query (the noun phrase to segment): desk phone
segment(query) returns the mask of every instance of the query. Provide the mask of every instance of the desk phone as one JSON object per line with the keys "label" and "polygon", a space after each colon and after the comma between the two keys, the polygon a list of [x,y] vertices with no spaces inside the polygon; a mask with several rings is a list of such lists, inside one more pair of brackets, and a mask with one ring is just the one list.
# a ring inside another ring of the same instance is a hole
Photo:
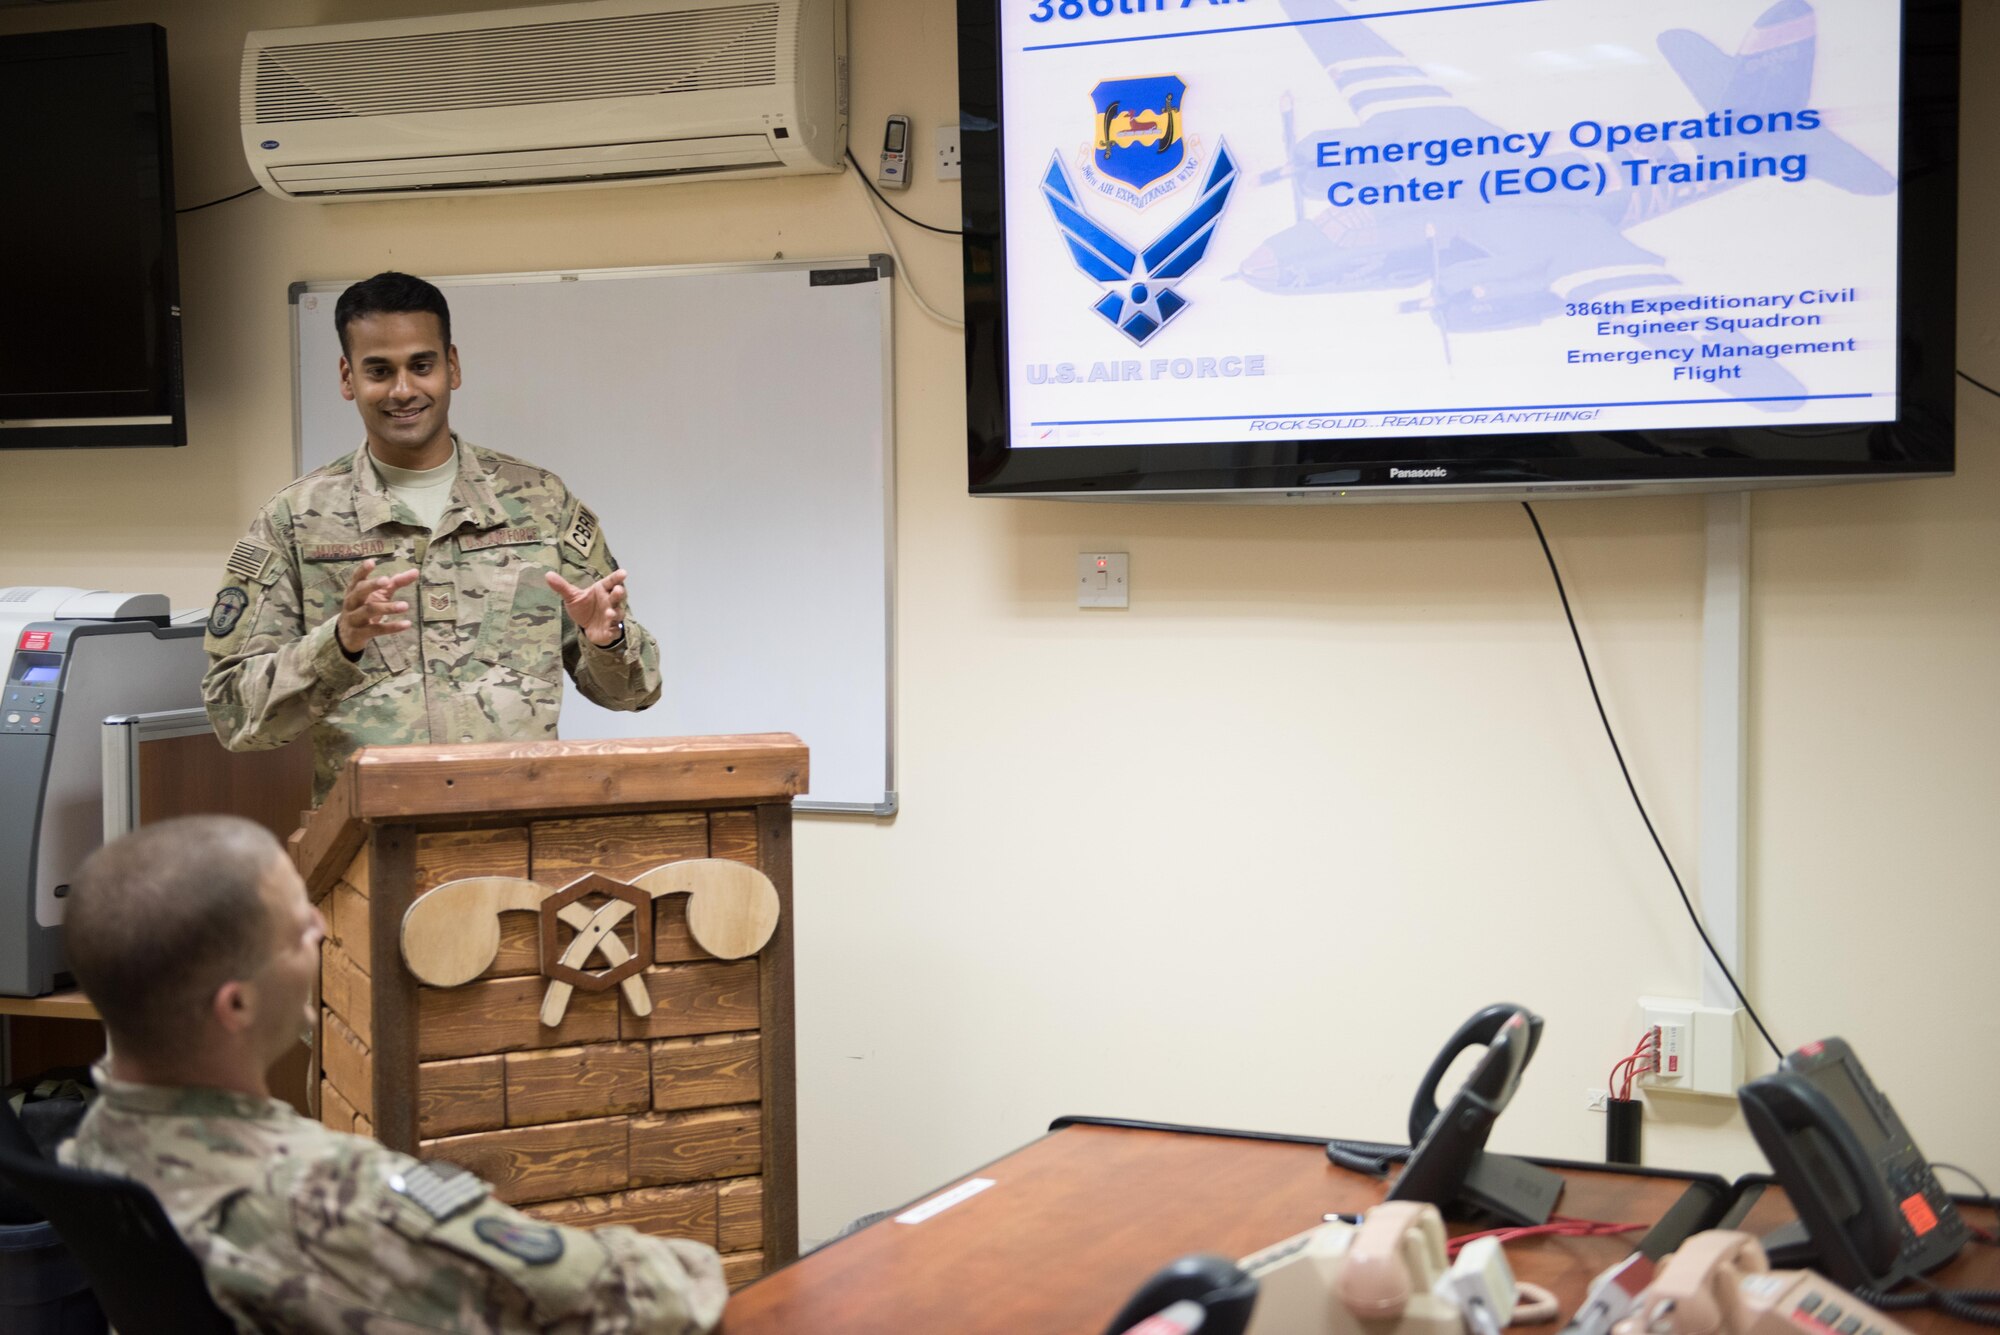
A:
{"label": "desk phone", "polygon": [[1911,1335],[1905,1327],[1811,1271],[1773,1271],[1757,1240],[1745,1233],[1717,1230],[1694,1235],[1669,1259],[1649,1286],[1639,1294],[1631,1314],[1612,1327],[1612,1335]]}
{"label": "desk phone", "polygon": [[1849,1287],[1883,1290],[1950,1262],[1970,1238],[1970,1231],[1885,1095],[1875,1086],[1850,1046],[1837,1037],[1805,1045],[1785,1058],[1778,1071],[1744,1085],[1738,1094],[1749,1126],[1799,1216],[1799,1222],[1771,1235],[1765,1245],[1781,1263],[1811,1258],[1830,1278]]}

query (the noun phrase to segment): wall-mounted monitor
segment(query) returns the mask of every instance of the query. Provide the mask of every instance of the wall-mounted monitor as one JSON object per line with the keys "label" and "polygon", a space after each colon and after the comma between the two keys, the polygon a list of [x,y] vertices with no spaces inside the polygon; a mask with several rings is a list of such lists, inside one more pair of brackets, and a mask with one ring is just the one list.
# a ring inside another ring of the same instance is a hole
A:
{"label": "wall-mounted monitor", "polygon": [[0,175],[0,447],[178,445],[186,443],[165,34],[156,24],[127,26],[0,36],[0,118],[8,145]]}
{"label": "wall-mounted monitor", "polygon": [[1951,473],[1953,466],[1959,0],[1458,0],[960,0],[970,490],[974,493],[1132,498],[1374,500],[1637,488],[1703,490]]}

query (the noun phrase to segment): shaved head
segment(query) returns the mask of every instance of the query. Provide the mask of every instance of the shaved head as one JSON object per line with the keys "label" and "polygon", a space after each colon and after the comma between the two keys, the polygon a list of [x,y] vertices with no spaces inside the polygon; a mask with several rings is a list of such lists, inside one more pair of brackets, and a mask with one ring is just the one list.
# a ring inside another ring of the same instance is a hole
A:
{"label": "shaved head", "polygon": [[97,850],[86,860],[73,884],[65,919],[66,950],[77,980],[99,1011],[116,1047],[139,1057],[163,1056],[196,1039],[203,1031],[210,1000],[224,983],[252,976],[268,954],[274,931],[271,910],[259,886],[285,855],[275,838],[261,826],[234,816],[194,816],[150,824]]}

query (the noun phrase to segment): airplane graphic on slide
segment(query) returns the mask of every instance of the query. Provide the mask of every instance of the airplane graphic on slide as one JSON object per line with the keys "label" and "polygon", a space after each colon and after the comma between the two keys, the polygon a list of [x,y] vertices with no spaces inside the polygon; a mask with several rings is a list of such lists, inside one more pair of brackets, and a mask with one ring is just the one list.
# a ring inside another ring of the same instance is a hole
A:
{"label": "airplane graphic on slide", "polygon": [[[1369,160],[1367,147],[1499,135],[1504,131],[1460,103],[1416,63],[1361,21],[1310,23],[1347,10],[1323,0],[1283,0],[1302,37],[1357,121],[1357,126],[1296,135],[1289,95],[1281,104],[1288,165],[1261,175],[1260,184],[1291,183],[1297,222],[1269,237],[1241,262],[1236,277],[1258,289],[1284,296],[1425,288],[1402,309],[1426,312],[1439,329],[1447,362],[1452,334],[1526,327],[1563,313],[1566,303],[1673,297],[1682,286],[1662,258],[1624,236],[1626,229],[1746,184],[1771,185],[1768,176],[1720,175],[1717,161],[1741,171],[1740,156],[1809,162],[1811,177],[1856,195],[1886,195],[1897,188],[1892,174],[1811,116],[1809,128],[1635,146],[1626,158],[1644,154],[1644,168],[1555,144],[1536,163],[1559,172],[1575,163],[1608,173],[1601,195],[1555,190],[1486,203],[1478,195],[1413,201],[1392,187],[1410,180],[1410,163]],[[1660,33],[1657,46],[1700,107],[1662,114],[1698,118],[1792,115],[1810,106],[1818,21],[1807,0],[1777,0],[1752,25],[1733,55],[1685,28]],[[1745,398],[1783,399],[1806,391],[1774,358],[1758,358],[1730,388]],[[1642,347],[1692,349],[1699,341],[1686,334],[1632,334]],[[1321,166],[1319,144],[1337,139],[1346,158],[1339,166]],[[1345,182],[1342,205],[1328,204],[1328,190]]]}

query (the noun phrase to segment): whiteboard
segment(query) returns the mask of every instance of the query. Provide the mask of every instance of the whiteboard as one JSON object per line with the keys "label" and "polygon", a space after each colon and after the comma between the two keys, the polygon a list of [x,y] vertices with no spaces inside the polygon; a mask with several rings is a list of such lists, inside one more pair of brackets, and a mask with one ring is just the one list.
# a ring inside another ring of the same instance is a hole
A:
{"label": "whiteboard", "polygon": [[[604,710],[567,688],[559,735],[574,739],[788,731],[810,747],[810,790],[795,809],[885,815],[895,810],[892,692],[893,466],[890,260],[874,258],[468,276],[434,279],[448,299],[464,382],[450,404],[453,429],[470,442],[553,470],[595,511],[618,562],[628,570],[631,612],[661,642],[663,699],[639,714]],[[347,279],[292,286],[297,461],[301,474],[355,450],[365,439],[353,405],[340,398],[333,310]]]}

